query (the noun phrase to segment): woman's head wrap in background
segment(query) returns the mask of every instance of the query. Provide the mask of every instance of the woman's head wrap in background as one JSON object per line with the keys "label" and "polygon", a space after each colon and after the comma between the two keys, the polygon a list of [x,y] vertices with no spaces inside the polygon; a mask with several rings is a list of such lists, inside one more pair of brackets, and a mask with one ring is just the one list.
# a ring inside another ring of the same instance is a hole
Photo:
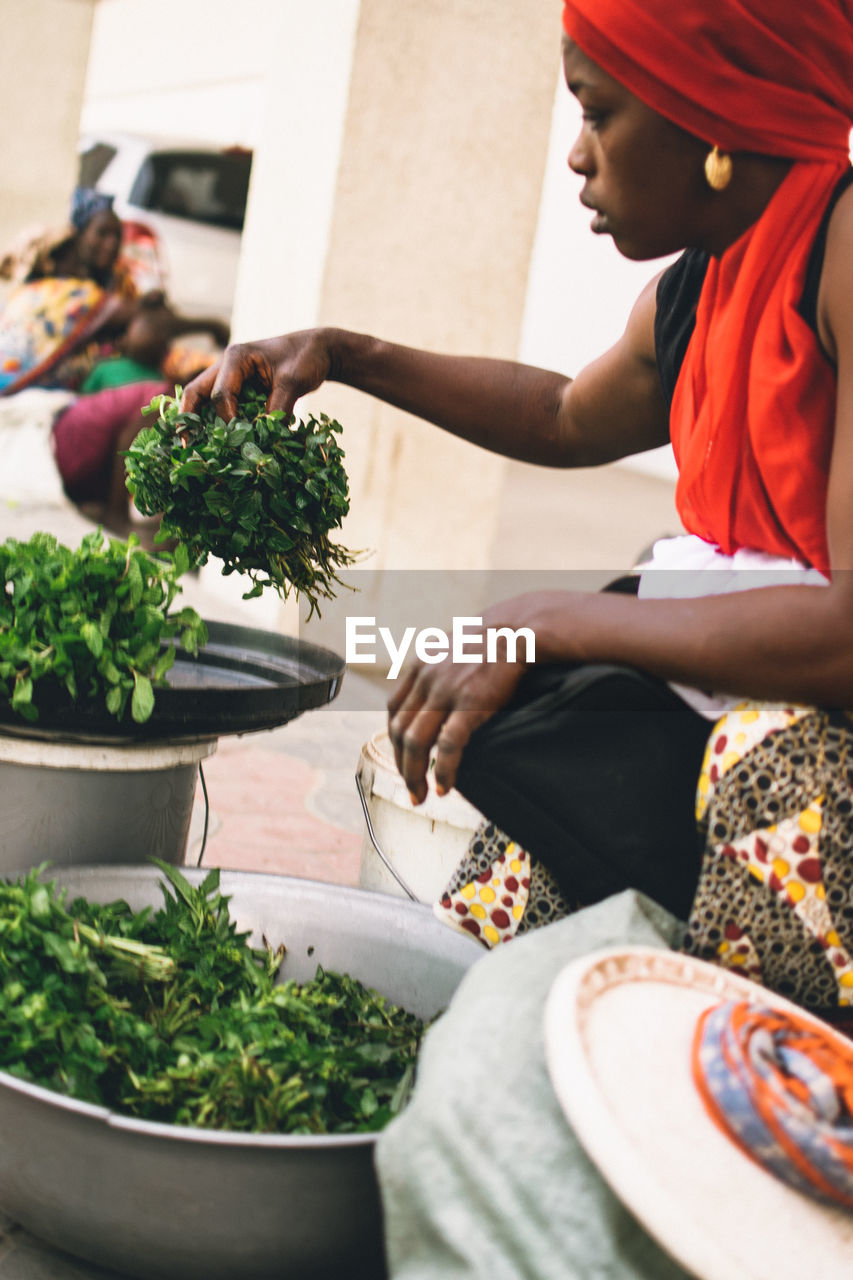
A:
{"label": "woman's head wrap in background", "polygon": [[71,225],[78,231],[82,231],[97,214],[106,211],[112,211],[114,201],[114,197],[98,191],[92,188],[77,186],[72,195],[70,217]]}
{"label": "woman's head wrap in background", "polygon": [[566,32],[589,57],[646,104],[687,131],[727,151],[748,151],[797,159],[836,159],[848,153],[850,128],[853,121],[853,0],[667,0],[565,0],[563,22]]}

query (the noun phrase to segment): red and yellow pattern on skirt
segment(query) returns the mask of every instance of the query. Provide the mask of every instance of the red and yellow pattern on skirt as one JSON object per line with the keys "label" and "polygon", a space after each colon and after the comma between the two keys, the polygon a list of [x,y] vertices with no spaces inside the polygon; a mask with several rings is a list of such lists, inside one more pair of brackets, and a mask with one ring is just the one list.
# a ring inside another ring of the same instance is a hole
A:
{"label": "red and yellow pattern on skirt", "polygon": [[683,946],[685,951],[739,972],[808,1007],[823,1011],[853,1005],[853,785],[853,724],[848,714],[803,706],[745,702],[718,721],[710,736],[697,790],[697,820],[705,834],[703,864]]}
{"label": "red and yellow pattern on skirt", "polygon": [[433,908],[435,915],[456,930],[472,935],[488,948],[492,948],[530,930],[563,917],[570,911],[553,877],[543,864],[534,859],[493,823],[484,822],[474,834],[467,853],[444,892]]}

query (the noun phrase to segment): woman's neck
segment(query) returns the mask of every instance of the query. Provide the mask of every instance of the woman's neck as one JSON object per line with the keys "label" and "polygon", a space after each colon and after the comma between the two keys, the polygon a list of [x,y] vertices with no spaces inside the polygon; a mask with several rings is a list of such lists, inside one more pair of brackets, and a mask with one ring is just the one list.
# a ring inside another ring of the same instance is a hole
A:
{"label": "woman's neck", "polygon": [[708,193],[713,202],[705,247],[713,256],[719,257],[758,221],[788,174],[794,162],[789,159],[739,153],[732,157],[733,167],[731,185],[720,193]]}

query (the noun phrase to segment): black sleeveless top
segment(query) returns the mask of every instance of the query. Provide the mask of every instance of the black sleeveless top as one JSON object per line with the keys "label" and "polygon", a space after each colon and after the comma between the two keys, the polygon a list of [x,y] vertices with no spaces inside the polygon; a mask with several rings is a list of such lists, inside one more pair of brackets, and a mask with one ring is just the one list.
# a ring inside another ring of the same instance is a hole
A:
{"label": "black sleeveless top", "polygon": [[[710,257],[705,251],[691,249],[685,251],[662,275],[656,291],[656,310],[654,330],[657,365],[667,407],[671,408],[676,383],[695,323],[696,310]],[[820,224],[808,264],[799,313],[817,334],[817,300],[829,222],[837,201],[853,180],[853,167],[839,179]]]}

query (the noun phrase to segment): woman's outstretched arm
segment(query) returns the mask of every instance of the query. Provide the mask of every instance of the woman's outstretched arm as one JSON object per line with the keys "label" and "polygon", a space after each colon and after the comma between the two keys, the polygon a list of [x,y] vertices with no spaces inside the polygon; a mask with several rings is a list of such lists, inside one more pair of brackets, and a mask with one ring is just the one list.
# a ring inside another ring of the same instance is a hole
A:
{"label": "woman's outstretched arm", "polygon": [[[853,191],[840,200],[831,220],[818,305],[820,335],[827,353],[837,366],[837,403],[826,512],[831,572],[830,585],[774,585],[771,572],[766,584],[743,592],[686,599],[648,600],[613,594],[550,593],[524,596],[493,607],[484,617],[484,627],[530,628],[536,636],[536,662],[607,662],[629,664],[664,679],[712,692],[853,710],[853,344]],[[426,797],[426,769],[431,749],[437,746],[435,780],[444,790],[453,785],[459,761],[472,732],[511,698],[525,670],[524,661],[465,666],[413,664],[405,671],[389,704],[389,725],[398,765],[415,799]]]}
{"label": "woman's outstretched arm", "polygon": [[565,375],[509,361],[433,353],[330,327],[230,347],[221,360],[190,383],[184,393],[183,406],[190,411],[209,398],[226,420],[235,414],[237,394],[251,378],[268,391],[268,409],[292,413],[298,398],[330,380],[346,384],[436,425],[478,446],[524,461],[552,466],[593,466],[668,442],[667,416],[654,354],[654,316],[656,280],[645,289],[633,310],[623,337],[613,348],[572,380]]}

